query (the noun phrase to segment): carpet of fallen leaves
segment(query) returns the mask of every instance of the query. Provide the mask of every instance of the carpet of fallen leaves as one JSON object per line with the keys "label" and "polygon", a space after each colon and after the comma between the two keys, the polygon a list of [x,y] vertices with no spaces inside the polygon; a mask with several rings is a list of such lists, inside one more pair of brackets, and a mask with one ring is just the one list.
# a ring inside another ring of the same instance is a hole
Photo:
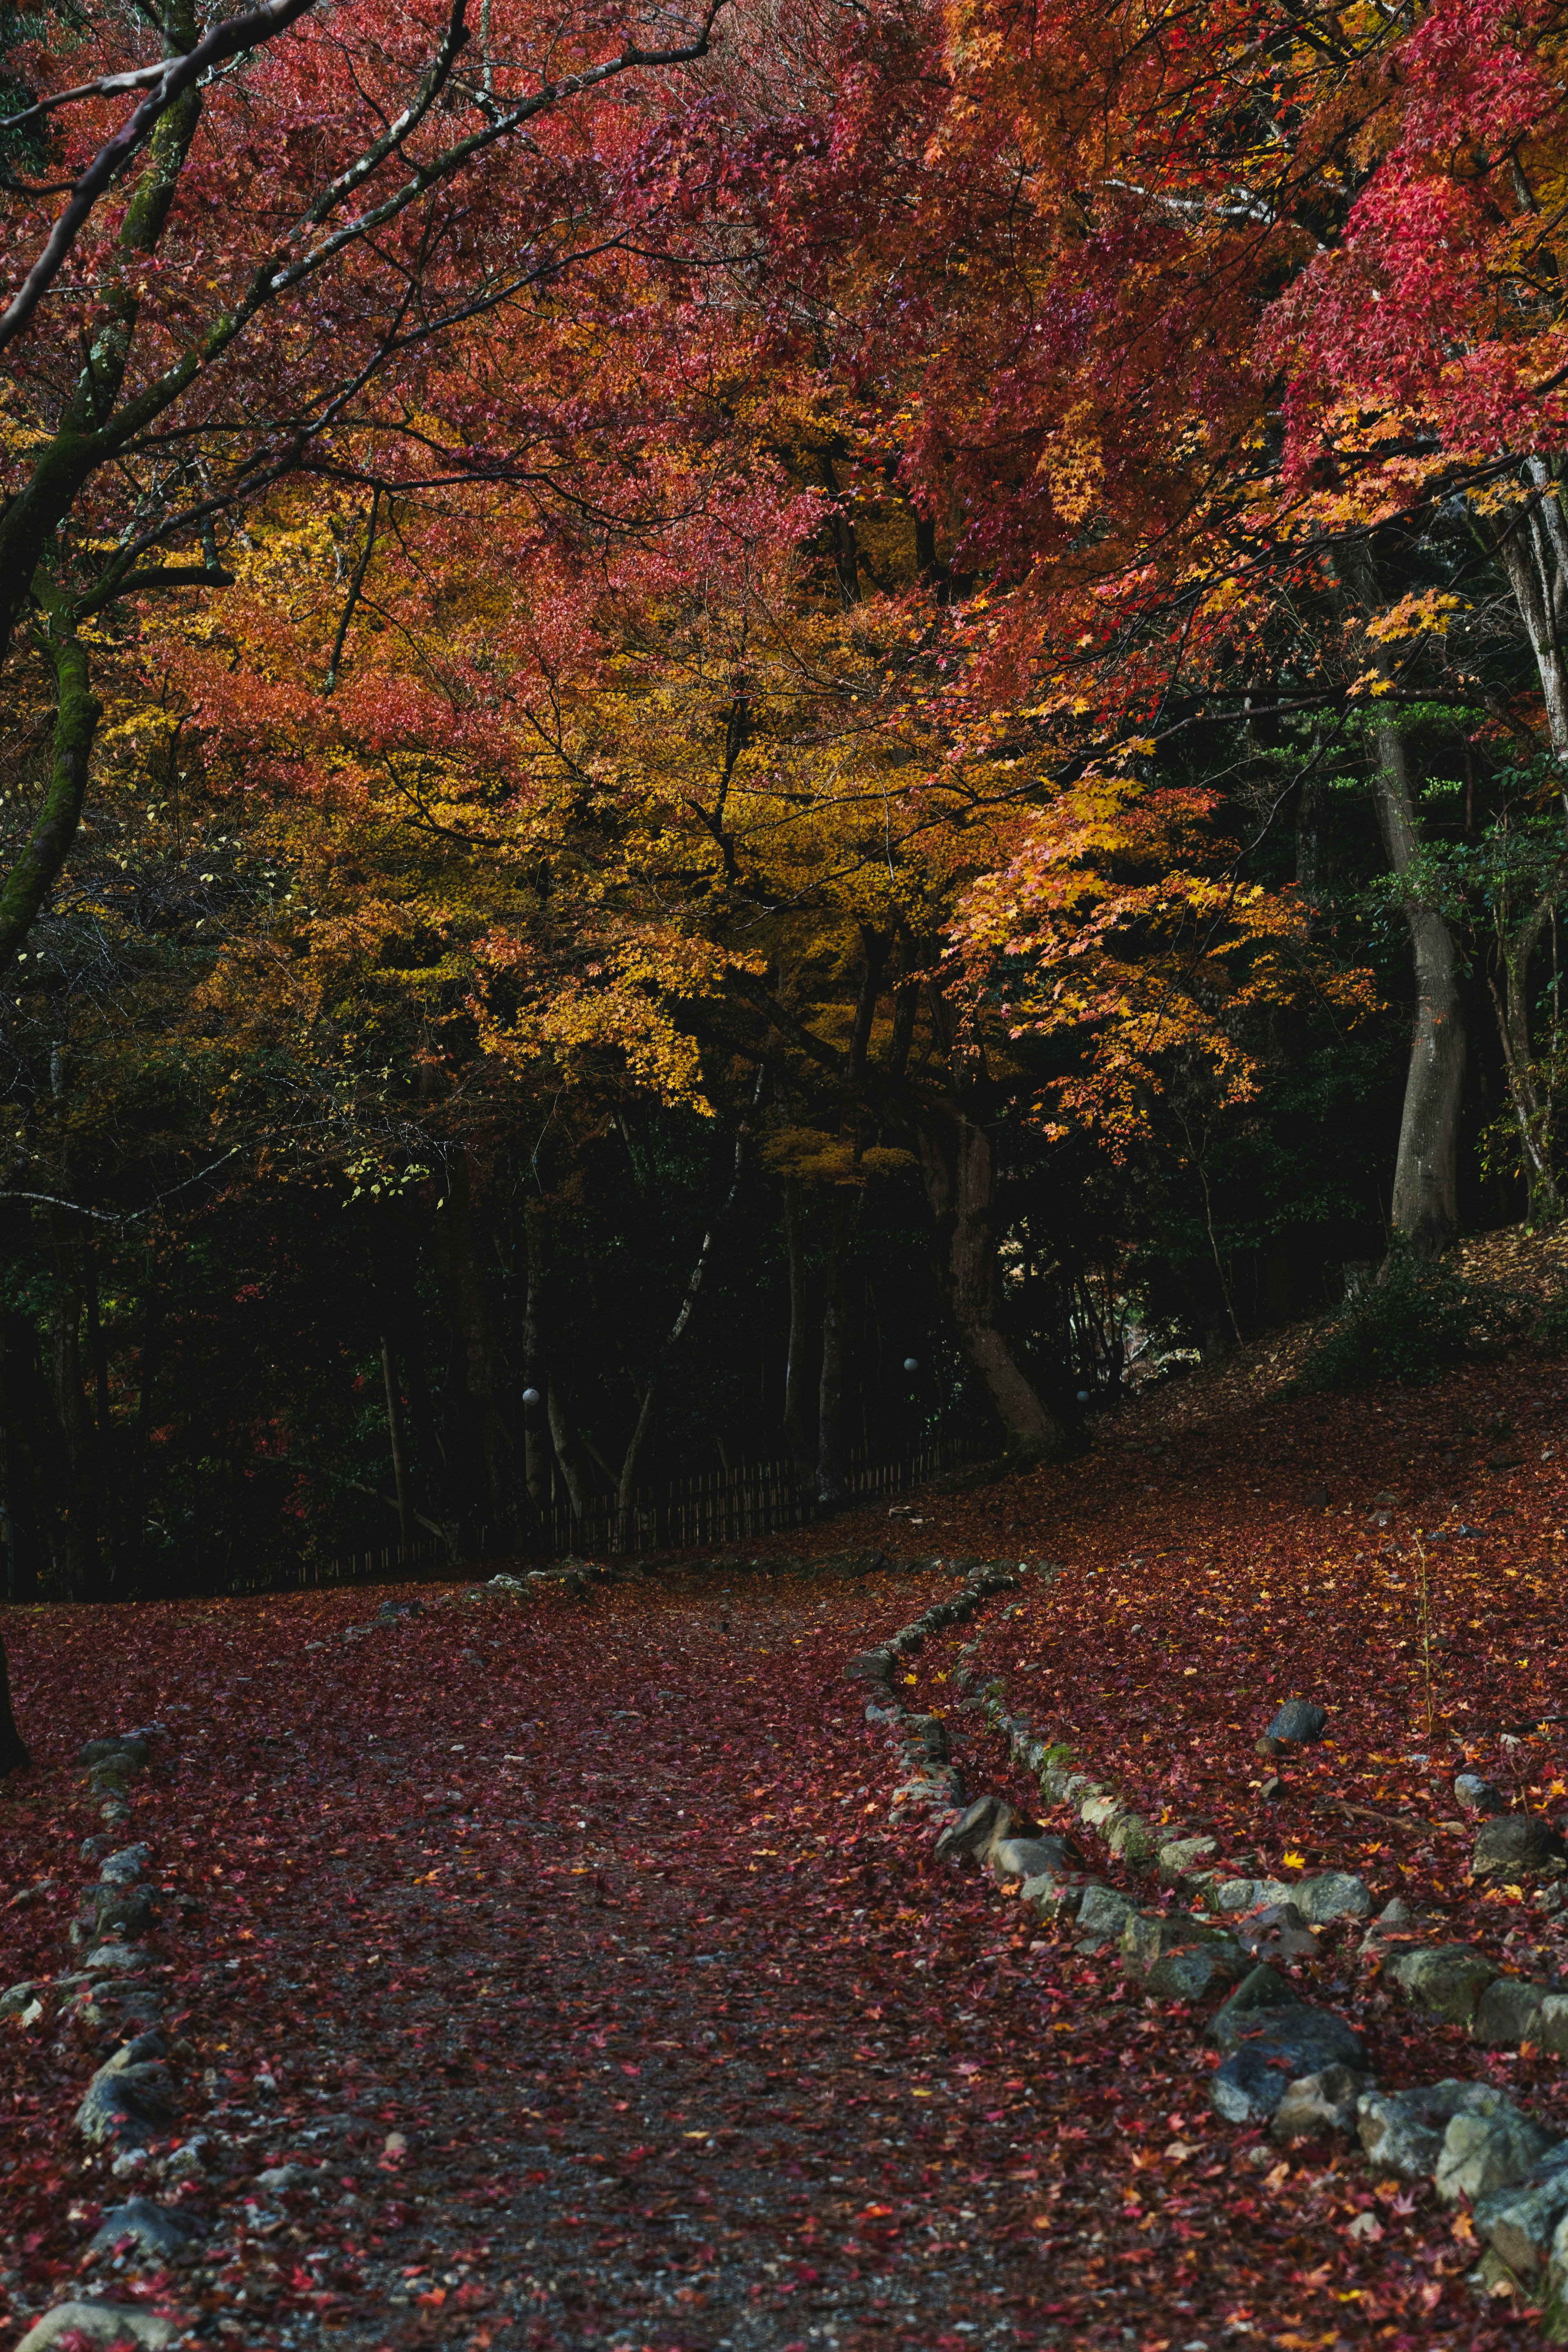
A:
{"label": "carpet of fallen leaves", "polygon": [[[0,1915],[5,1980],[59,1970],[92,1819],[69,1759],[96,1732],[160,1721],[168,1764],[135,1784],[131,1837],[153,1847],[183,2135],[208,2134],[209,2178],[165,2194],[207,2233],[189,2262],[108,2282],[241,2346],[610,2347],[624,2352],[814,2352],[817,2346],[942,2352],[970,2346],[1504,2347],[1537,2341],[1526,2319],[1471,2294],[1467,2224],[1418,2190],[1378,2189],[1345,2150],[1283,2159],[1210,2115],[1199,2020],[1144,2004],[1063,1933],[1027,1929],[980,1877],[932,1865],[923,1832],[888,1828],[891,1763],[843,1664],[953,1585],[947,1564],[850,1580],[693,1569],[542,1602],[423,1588],[421,1613],[353,1638],[384,1593],[5,1613],[18,1704],[38,1768],[0,1794],[5,1893],[43,1890]],[[1106,1422],[1079,1464],[927,1498],[912,1525],[880,1507],[772,1548],[1053,1559],[1063,1576],[992,1605],[977,1622],[984,1658],[1027,1706],[1150,1809],[1214,1826],[1228,1852],[1281,1874],[1332,1861],[1542,1974],[1561,1959],[1515,1898],[1483,1905],[1466,1885],[1450,1782],[1461,1757],[1559,1815],[1555,1714],[1564,1373],[1542,1360],[1345,1402],[1160,1391]],[[127,2191],[82,2158],[68,2126],[95,2053],[10,2021],[0,2025],[5,2296],[13,2330],[65,2292],[102,2209]],[[1364,2019],[1389,2083],[1486,2070],[1551,2114],[1556,2085],[1534,2063],[1414,2040],[1373,1990]],[[1328,1705],[1331,1738],[1266,1806],[1252,1742],[1283,1696]],[[915,1696],[946,1708],[968,1784],[1003,1786],[1000,1757],[943,1680],[973,1625],[914,1660]],[[1428,1529],[1430,1608],[1418,1627],[1414,1530]],[[1351,2000],[1331,1938],[1318,1994]]]}

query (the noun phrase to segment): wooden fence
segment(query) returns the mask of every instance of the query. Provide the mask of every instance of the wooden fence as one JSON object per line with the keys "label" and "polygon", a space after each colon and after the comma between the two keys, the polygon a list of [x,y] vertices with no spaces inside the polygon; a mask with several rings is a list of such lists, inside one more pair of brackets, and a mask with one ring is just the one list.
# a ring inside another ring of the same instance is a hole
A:
{"label": "wooden fence", "polygon": [[[415,1579],[449,1580],[482,1560],[524,1556],[555,1559],[576,1553],[589,1557],[736,1544],[806,1524],[825,1516],[791,1463],[745,1465],[636,1490],[625,1522],[609,1495],[595,1496],[589,1512],[579,1518],[561,1492],[518,1537],[481,1527],[466,1562],[458,1562],[443,1539],[431,1536],[406,1545],[384,1545],[329,1561],[300,1561],[296,1574],[265,1580],[305,1589]],[[945,1440],[900,1459],[874,1465],[863,1454],[849,1454],[845,1475],[846,1509],[902,1494],[973,1460],[973,1450],[958,1440]]]}

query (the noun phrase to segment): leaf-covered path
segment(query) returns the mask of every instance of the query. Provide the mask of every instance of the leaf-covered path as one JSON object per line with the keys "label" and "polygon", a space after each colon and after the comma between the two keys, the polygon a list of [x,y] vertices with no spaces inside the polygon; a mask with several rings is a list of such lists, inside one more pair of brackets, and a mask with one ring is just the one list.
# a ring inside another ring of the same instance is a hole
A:
{"label": "leaf-covered path", "polygon": [[[1473,2303],[1459,2276],[1473,2259],[1429,2213],[1369,2195],[1363,2169],[1322,2149],[1287,2164],[1210,2116],[1205,2054],[1188,2018],[1124,1995],[1112,1966],[1044,1928],[1016,1935],[994,1887],[930,1864],[926,1832],[889,1830],[891,1761],[843,1664],[952,1586],[951,1573],[852,1582],[793,1575],[607,1590],[592,1602],[444,1599],[415,1617],[344,1638],[366,1605],[353,1595],[50,1615],[47,1641],[17,1640],[19,1677],[37,1713],[48,1696],[62,1742],[132,1714],[168,1725],[174,1774],[138,1795],[136,1832],[155,1848],[177,1986],[184,2132],[207,2131],[210,2179],[179,2193],[211,2234],[191,2265],[139,2283],[165,2310],[203,2313],[208,2336],[262,2348],[280,2345],[683,2347],[1091,2346],[1525,2344],[1530,2330]],[[8,2281],[16,2312],[31,2316],[74,2274],[111,2185],[100,2174],[48,2188],[39,2172],[36,2234]],[[66,2147],[82,2053],[11,2038],[24,2145]],[[87,1822],[72,1776],[57,1770],[11,1809],[34,1867],[58,1864]],[[57,1966],[62,1914],[38,1906],[34,1966]],[[960,1736],[957,1759],[973,1785],[997,1767]]]}

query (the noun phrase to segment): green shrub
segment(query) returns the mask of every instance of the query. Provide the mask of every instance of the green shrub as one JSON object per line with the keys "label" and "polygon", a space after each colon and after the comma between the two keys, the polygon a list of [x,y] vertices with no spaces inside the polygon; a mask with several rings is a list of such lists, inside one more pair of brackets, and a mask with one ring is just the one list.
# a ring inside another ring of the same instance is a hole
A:
{"label": "green shrub", "polygon": [[1524,1337],[1533,1320],[1531,1302],[1497,1285],[1466,1279],[1452,1263],[1422,1264],[1398,1241],[1380,1272],[1319,1328],[1318,1337],[1291,1385],[1296,1391],[1347,1391],[1387,1381],[1421,1385],[1463,1360],[1494,1353]]}

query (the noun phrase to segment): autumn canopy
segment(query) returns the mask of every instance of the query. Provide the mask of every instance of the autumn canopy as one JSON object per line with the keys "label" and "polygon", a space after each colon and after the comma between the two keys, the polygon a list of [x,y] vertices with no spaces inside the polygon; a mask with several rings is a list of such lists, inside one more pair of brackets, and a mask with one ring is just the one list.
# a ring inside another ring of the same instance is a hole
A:
{"label": "autumn canopy", "polygon": [[934,1442],[1059,1457],[1137,1360],[1218,1354],[1270,1321],[1334,1309],[1366,1265],[1434,1262],[1462,1228],[1563,1212],[1559,911],[1568,874],[1566,22],[1555,0],[1415,5],[722,0],[690,6],[279,0],[229,13],[58,0],[3,26],[0,635],[8,667],[0,829],[5,1099],[0,1391],[10,1598],[180,1593],[381,1543],[538,1550],[668,1483],[778,1461],[818,1505]]}

